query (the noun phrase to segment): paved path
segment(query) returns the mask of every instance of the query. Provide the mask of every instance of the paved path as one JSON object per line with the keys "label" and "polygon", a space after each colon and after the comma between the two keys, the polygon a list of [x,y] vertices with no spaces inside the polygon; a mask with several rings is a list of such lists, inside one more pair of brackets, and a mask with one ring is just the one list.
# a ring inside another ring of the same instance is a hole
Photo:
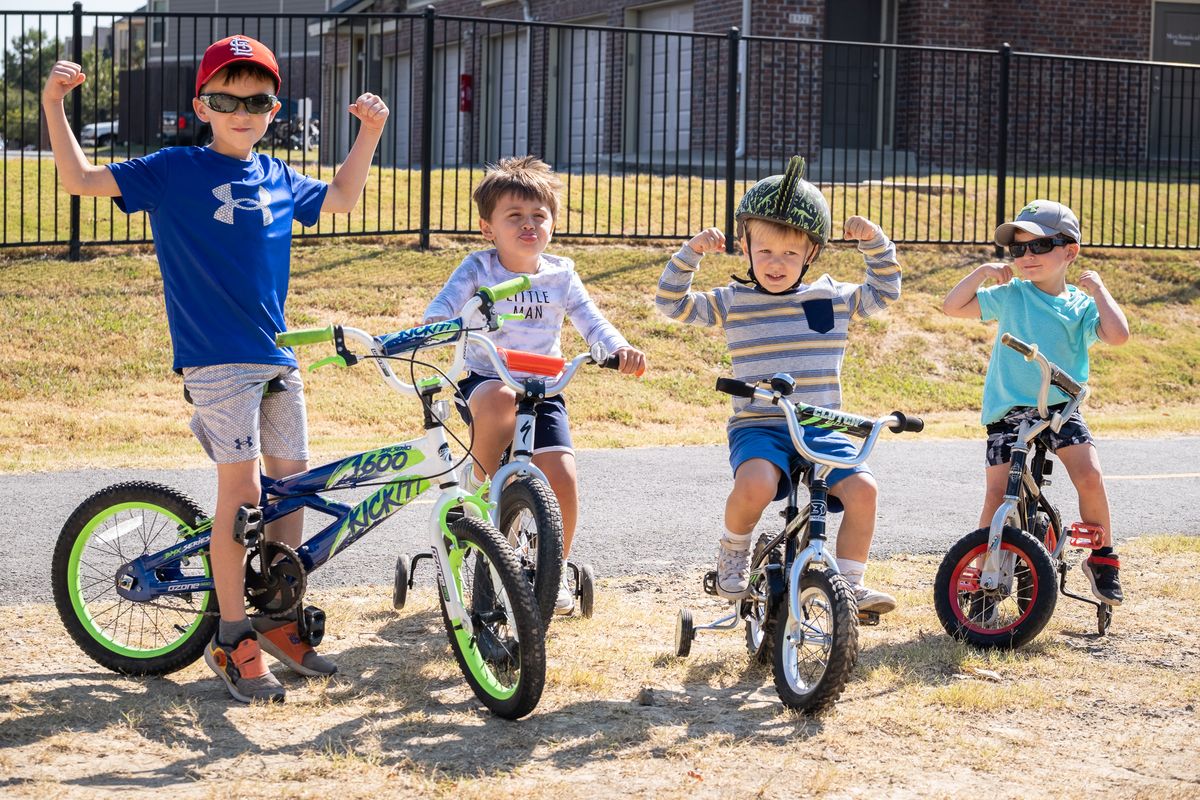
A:
{"label": "paved path", "polygon": [[[694,569],[711,561],[731,480],[724,446],[585,451],[578,453],[582,506],[574,559],[593,564],[599,577]],[[883,435],[870,462],[881,486],[879,524],[872,555],[941,552],[976,523],[983,488],[981,442],[908,439]],[[214,507],[215,475],[208,469],[189,470],[104,470],[0,476],[0,604],[50,601],[49,567],[54,541],[71,510],[90,493],[120,480],[158,480],[191,493],[206,508]],[[1100,445],[1118,539],[1157,533],[1200,535],[1200,437],[1159,440],[1104,440]],[[396,554],[421,550],[430,506],[423,497],[314,574],[311,587],[389,583]],[[1065,474],[1057,475],[1049,494],[1068,520],[1076,518],[1074,493]],[[760,527],[775,523],[778,505],[768,510]],[[432,582],[432,573],[418,577],[418,583]],[[310,511],[309,521],[323,519]]]}

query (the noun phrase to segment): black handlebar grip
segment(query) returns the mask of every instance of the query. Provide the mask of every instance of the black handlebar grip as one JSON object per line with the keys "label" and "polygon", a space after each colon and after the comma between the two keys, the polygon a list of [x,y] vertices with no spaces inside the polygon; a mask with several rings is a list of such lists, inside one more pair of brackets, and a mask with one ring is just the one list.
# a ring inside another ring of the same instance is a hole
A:
{"label": "black handlebar grip", "polygon": [[614,353],[603,361],[598,363],[598,366],[602,368],[616,370],[620,368],[620,359],[618,355]]}
{"label": "black handlebar grip", "polygon": [[1033,351],[1031,347],[1021,340],[1005,332],[1000,339],[1002,343],[1026,357],[1031,356]]}
{"label": "black handlebar grip", "polygon": [[1082,386],[1064,372],[1054,367],[1051,372],[1051,383],[1059,387],[1074,397],[1079,395],[1082,391]]}
{"label": "black handlebar grip", "polygon": [[716,382],[716,390],[733,396],[747,398],[753,398],[755,393],[755,387],[742,381],[728,378],[718,378]]}
{"label": "black handlebar grip", "polygon": [[923,430],[924,424],[921,418],[913,416],[909,416],[899,411],[895,411],[891,414],[898,418],[899,422],[888,427],[893,433],[910,432],[917,433]]}

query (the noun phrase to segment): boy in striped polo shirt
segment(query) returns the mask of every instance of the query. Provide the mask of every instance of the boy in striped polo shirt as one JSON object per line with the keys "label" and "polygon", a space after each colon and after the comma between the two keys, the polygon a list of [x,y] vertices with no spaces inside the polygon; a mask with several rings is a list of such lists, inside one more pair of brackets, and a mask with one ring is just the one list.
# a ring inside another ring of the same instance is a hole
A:
{"label": "boy in striped polo shirt", "polygon": [[[850,323],[879,312],[900,296],[901,270],[893,244],[876,224],[860,216],[849,217],[844,226],[845,238],[857,240],[867,268],[863,284],[838,282],[826,274],[807,284],[802,280],[830,237],[831,221],[828,203],[815,186],[803,180],[804,160],[796,155],[785,174],[768,177],[755,184],[741,200],[736,215],[742,252],[748,263],[748,278],[701,293],[690,289],[704,253],[722,251],[726,238],[716,227],[701,231],[670,259],[659,281],[655,304],[665,315],[688,324],[723,327],[735,377],[747,382],[758,382],[782,372],[795,378],[794,398],[812,405],[838,409],[841,401],[840,375]],[[791,469],[801,461],[788,433],[781,408],[751,399],[735,398],[727,431],[735,483],[726,503],[725,528],[718,551],[718,594],[734,601],[745,596],[748,586],[751,535],[766,505],[789,495]],[[834,469],[827,479],[831,494],[846,509],[837,536],[837,564],[852,588],[861,611],[886,612],[895,609],[895,598],[864,586],[866,563],[875,526],[877,486],[866,464],[850,469]],[[804,427],[805,442],[815,451],[835,455],[852,455],[857,450],[845,435]]]}

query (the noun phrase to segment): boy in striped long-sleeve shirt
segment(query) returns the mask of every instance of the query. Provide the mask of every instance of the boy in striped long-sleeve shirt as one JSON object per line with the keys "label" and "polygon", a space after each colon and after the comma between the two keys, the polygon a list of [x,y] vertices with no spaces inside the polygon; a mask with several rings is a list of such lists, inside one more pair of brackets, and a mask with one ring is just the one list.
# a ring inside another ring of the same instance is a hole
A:
{"label": "boy in striped long-sleeve shirt", "polygon": [[[860,284],[836,281],[827,274],[808,284],[802,279],[830,236],[831,222],[828,204],[815,186],[802,179],[803,159],[794,157],[785,175],[766,178],[750,189],[737,208],[740,241],[750,277],[700,293],[690,288],[704,254],[724,249],[726,237],[713,227],[696,234],[668,263],[657,286],[656,305],[666,315],[683,323],[723,327],[735,377],[747,382],[759,382],[781,372],[795,378],[794,398],[809,404],[837,409],[841,401],[841,368],[851,323],[881,311],[900,296],[901,272],[893,244],[876,224],[857,215],[845,221],[845,237],[856,240],[866,263],[866,280]],[[731,600],[744,597],[748,587],[750,536],[767,504],[789,494],[791,469],[800,462],[779,407],[736,397],[727,431],[735,483],[726,504],[725,527],[718,552],[718,593]],[[863,465],[852,469],[834,469],[827,479],[831,494],[846,508],[837,538],[837,566],[852,587],[860,610],[881,613],[895,609],[895,599],[863,584],[875,522],[877,486],[868,468]],[[813,450],[833,455],[851,455],[857,450],[845,435],[804,427],[805,441]]]}

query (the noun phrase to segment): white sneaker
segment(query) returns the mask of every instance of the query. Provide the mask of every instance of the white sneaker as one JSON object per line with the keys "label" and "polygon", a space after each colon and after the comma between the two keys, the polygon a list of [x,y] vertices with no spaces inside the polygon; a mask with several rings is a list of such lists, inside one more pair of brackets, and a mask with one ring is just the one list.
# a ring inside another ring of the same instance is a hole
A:
{"label": "white sneaker", "polygon": [[555,615],[569,615],[574,611],[575,605],[574,594],[568,585],[566,576],[564,575],[558,591],[554,609]]}
{"label": "white sneaker", "polygon": [[880,614],[890,612],[896,608],[897,602],[895,598],[883,592],[869,588],[861,584],[851,586],[859,611],[872,612]]}
{"label": "white sneaker", "polygon": [[731,549],[723,538],[719,545],[717,564],[717,579],[716,586],[718,595],[730,600],[737,600],[743,598],[748,590],[750,553],[748,548],[740,549]]}
{"label": "white sneaker", "polygon": [[468,459],[464,465],[459,481],[460,484],[466,492],[473,494],[479,489],[483,482],[476,478],[474,474],[474,462]]}

